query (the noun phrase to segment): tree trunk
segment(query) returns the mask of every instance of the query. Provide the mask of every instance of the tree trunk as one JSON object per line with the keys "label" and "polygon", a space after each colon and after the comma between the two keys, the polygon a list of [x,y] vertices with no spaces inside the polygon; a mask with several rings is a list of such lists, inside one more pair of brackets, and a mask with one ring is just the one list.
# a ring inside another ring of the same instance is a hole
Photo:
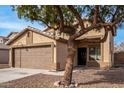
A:
{"label": "tree trunk", "polygon": [[69,86],[71,83],[72,77],[73,67],[75,54],[74,41],[75,40],[70,40],[69,38],[68,43],[68,56],[67,56],[65,69],[64,78],[63,77],[64,81],[64,85],[66,86]]}

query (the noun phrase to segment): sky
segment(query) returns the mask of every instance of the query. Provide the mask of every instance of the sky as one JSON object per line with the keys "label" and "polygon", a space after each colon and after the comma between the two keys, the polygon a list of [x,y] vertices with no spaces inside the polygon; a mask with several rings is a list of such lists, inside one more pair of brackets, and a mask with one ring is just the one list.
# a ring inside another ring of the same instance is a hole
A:
{"label": "sky", "polygon": [[[45,29],[44,26],[41,25],[35,22],[33,23],[29,21],[27,21],[24,19],[19,19],[16,12],[11,10],[13,9],[9,6],[1,5],[0,6],[0,36],[7,36],[9,33],[15,31],[13,32],[18,32],[22,31],[25,27],[30,26],[37,28],[41,30]],[[117,29],[117,36],[114,37],[114,41],[118,44],[119,44],[124,41],[124,27]]]}
{"label": "sky", "polygon": [[44,27],[39,24],[35,22],[33,23],[29,21],[27,21],[23,19],[19,19],[16,12],[11,10],[13,9],[9,6],[0,5],[0,36],[7,36],[10,32],[14,31],[12,32],[18,32],[22,31],[25,27],[30,26],[43,30],[41,29],[44,29]]}

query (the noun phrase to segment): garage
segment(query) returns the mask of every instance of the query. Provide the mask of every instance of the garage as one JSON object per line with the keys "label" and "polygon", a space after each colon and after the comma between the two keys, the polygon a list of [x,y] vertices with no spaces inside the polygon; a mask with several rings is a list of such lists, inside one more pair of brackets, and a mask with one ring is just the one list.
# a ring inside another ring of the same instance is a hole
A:
{"label": "garage", "polygon": [[0,45],[0,64],[8,64],[9,62],[9,47],[7,45],[1,44]]}
{"label": "garage", "polygon": [[0,49],[0,64],[8,64],[9,60],[9,50],[7,49]]}
{"label": "garage", "polygon": [[61,40],[59,39],[55,40],[55,38],[47,34],[45,34],[41,31],[31,27],[28,27],[26,28],[18,34],[12,39],[7,42],[7,46],[8,44],[10,49],[9,54],[9,65],[10,67],[21,68],[27,68],[42,69],[51,70],[55,70],[59,69],[60,65],[58,60],[57,62],[56,54],[57,56],[56,49],[57,51],[56,42]]}
{"label": "garage", "polygon": [[32,46],[28,47],[30,46],[26,47],[14,48],[13,55],[14,56],[13,59],[14,57],[13,63],[13,67],[22,68],[29,68],[44,69],[51,69],[52,63],[52,50],[51,45],[45,45],[43,46]]}

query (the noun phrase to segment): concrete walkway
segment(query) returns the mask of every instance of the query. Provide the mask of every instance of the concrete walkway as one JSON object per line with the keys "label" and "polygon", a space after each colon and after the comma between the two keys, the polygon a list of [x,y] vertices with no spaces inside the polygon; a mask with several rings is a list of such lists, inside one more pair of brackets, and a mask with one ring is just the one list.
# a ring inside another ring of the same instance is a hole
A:
{"label": "concrete walkway", "polygon": [[0,69],[0,83],[9,81],[22,78],[32,75],[39,74],[39,73],[51,75],[57,75],[62,76],[64,73],[64,71],[53,71],[38,69],[32,69],[18,68],[6,68],[4,69]]}

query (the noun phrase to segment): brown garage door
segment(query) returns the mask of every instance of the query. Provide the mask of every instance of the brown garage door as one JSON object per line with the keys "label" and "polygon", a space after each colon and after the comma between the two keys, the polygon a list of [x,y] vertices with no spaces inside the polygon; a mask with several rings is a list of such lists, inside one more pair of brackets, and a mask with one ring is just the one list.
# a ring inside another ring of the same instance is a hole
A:
{"label": "brown garage door", "polygon": [[41,47],[34,47],[20,48],[14,49],[14,65],[15,67],[24,68],[31,68],[46,69],[50,69],[52,64],[51,58],[52,56],[51,46],[45,46]]}
{"label": "brown garage door", "polygon": [[9,50],[7,49],[0,49],[0,64],[8,64],[9,62]]}

